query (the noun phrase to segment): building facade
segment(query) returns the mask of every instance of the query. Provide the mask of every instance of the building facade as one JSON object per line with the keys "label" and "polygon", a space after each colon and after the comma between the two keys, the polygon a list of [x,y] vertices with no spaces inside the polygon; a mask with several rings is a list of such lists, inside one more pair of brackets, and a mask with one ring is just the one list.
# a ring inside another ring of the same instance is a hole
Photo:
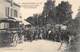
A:
{"label": "building facade", "polygon": [[[20,6],[16,3],[11,0],[0,0],[0,8],[1,6],[0,11],[0,29],[10,28],[14,28],[16,26],[18,25],[15,25],[19,23],[18,18],[20,17],[19,13],[20,15],[20,11],[18,10],[20,10]],[[13,27],[13,26],[14,26],[14,27]]]}

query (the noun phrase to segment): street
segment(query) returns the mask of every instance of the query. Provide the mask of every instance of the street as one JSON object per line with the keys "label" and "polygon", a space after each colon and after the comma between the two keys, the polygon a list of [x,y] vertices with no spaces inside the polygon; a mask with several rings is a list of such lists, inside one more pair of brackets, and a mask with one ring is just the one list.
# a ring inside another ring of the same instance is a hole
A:
{"label": "street", "polygon": [[57,42],[53,42],[45,40],[35,40],[37,41],[30,42],[26,42],[19,44],[15,47],[6,47],[0,48],[0,51],[3,52],[63,52],[65,45],[62,45],[61,49],[59,51],[58,48],[59,48],[61,44]]}

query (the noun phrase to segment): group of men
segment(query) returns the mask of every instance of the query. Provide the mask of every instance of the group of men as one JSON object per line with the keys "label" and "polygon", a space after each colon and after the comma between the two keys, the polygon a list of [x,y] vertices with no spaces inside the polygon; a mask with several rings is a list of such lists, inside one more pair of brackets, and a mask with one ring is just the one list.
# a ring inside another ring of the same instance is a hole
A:
{"label": "group of men", "polygon": [[49,29],[50,30],[42,29],[38,29],[34,30],[33,31],[31,30],[27,30],[25,34],[26,41],[27,40],[31,41],[36,40],[43,39],[53,41],[60,42],[64,42],[69,43],[74,35],[72,32],[66,30],[56,31],[54,32],[53,30]]}

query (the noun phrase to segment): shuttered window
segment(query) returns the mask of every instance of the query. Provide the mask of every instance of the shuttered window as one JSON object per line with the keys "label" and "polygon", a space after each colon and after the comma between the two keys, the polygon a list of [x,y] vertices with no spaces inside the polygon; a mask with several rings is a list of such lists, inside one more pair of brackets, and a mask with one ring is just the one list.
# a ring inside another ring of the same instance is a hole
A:
{"label": "shuttered window", "polygon": [[5,14],[8,18],[9,16],[9,9],[11,8],[7,7],[5,9]]}
{"label": "shuttered window", "polygon": [[14,10],[14,17],[18,17],[18,13],[17,10]]}
{"label": "shuttered window", "polygon": [[5,23],[0,23],[0,29],[10,28],[9,27],[9,23],[3,22]]}

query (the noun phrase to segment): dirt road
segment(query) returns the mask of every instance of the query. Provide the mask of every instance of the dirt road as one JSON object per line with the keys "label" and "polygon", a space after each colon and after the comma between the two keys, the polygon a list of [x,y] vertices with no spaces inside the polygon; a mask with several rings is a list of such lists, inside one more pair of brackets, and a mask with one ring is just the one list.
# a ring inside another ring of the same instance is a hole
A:
{"label": "dirt road", "polygon": [[63,45],[61,49],[59,51],[58,49],[60,45],[61,44],[57,42],[53,42],[45,40],[36,40],[38,41],[29,42],[25,42],[21,44],[19,44],[15,47],[8,47],[0,48],[0,51],[3,52],[63,52],[65,46]]}

